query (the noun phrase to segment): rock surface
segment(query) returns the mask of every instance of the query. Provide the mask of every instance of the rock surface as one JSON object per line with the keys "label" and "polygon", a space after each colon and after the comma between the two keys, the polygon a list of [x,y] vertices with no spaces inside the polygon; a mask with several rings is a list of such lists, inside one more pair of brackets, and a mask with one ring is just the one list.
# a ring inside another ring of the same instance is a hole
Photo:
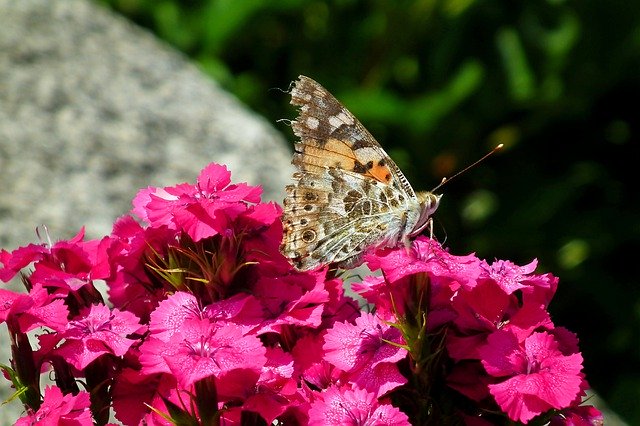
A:
{"label": "rock surface", "polygon": [[283,139],[265,120],[252,113],[213,83],[180,55],[161,44],[150,35],[94,4],[81,0],[50,1],[46,0],[0,0],[0,176],[1,246],[32,239],[34,225],[45,222],[54,236],[67,237],[84,223],[90,236],[108,233],[112,219],[130,210],[130,200],[139,188],[148,185],[163,185],[194,179],[198,171],[211,160],[225,164],[232,170],[234,180],[264,185],[267,198],[281,199],[290,176],[290,155]]}

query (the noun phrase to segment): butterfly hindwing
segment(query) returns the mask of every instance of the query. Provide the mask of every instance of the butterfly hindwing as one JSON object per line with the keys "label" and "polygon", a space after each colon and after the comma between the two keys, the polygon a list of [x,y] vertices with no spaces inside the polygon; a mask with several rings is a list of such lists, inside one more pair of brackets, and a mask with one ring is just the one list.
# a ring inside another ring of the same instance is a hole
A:
{"label": "butterfly hindwing", "polygon": [[298,269],[308,270],[332,263],[345,267],[349,267],[357,263],[368,247],[382,243],[396,246],[398,237],[407,226],[413,223],[412,214],[398,215],[397,211],[406,208],[411,203],[411,199],[387,185],[356,173],[327,167],[321,175],[311,173],[300,176],[297,184],[288,186],[284,209],[285,242],[282,253],[293,260]]}

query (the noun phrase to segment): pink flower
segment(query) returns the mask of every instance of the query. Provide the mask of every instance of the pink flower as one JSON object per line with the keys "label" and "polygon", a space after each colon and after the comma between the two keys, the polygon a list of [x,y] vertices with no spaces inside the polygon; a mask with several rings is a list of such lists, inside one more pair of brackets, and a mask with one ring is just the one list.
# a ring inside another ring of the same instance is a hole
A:
{"label": "pink flower", "polygon": [[[587,388],[576,335],[552,323],[547,308],[559,281],[552,274],[535,274],[536,260],[524,266],[500,260],[489,263],[473,255],[455,256],[437,242],[421,235],[408,247],[385,248],[365,255],[370,268],[382,270],[381,276],[366,277],[351,287],[369,303],[365,308],[345,294],[342,278],[329,268],[308,272],[295,271],[279,250],[282,236],[281,207],[274,203],[260,203],[260,188],[232,182],[227,167],[211,163],[201,171],[196,183],[140,190],[133,203],[133,212],[148,223],[141,226],[133,217],[118,218],[109,237],[84,242],[84,231],[67,241],[23,247],[11,252],[0,250],[0,280],[9,280],[21,272],[29,294],[21,295],[0,288],[0,319],[10,327],[13,360],[2,370],[20,393],[28,414],[16,424],[106,424],[111,409],[123,424],[165,425],[171,423],[382,425],[407,425],[412,422],[487,424],[508,421],[525,423],[537,416],[555,426],[598,424],[602,418],[595,408],[579,406]],[[51,367],[58,387],[48,387],[40,407],[40,374]],[[105,280],[114,309],[108,309],[93,284],[95,279]],[[76,394],[80,382],[87,392]]]}
{"label": "pink flower", "polygon": [[199,319],[203,317],[203,313],[196,298],[191,294],[184,292],[176,292],[160,303],[150,316],[149,329],[154,338],[164,341],[169,341],[173,335],[181,333],[185,321],[193,319]]}
{"label": "pink flower", "polygon": [[322,360],[317,363],[315,363],[305,369],[301,377],[303,378],[305,384],[306,384],[314,389],[322,390],[327,388],[334,384],[340,383],[341,380],[344,375],[344,372],[326,361]]}
{"label": "pink flower", "polygon": [[454,322],[457,333],[449,333],[447,337],[447,347],[449,354],[454,360],[469,359],[479,359],[477,352],[478,348],[482,345],[490,333],[503,327],[503,322],[512,315],[518,307],[518,301],[515,296],[511,296],[493,281],[487,280],[467,291],[461,290],[452,301],[451,306],[456,314]]}
{"label": "pink flower", "polygon": [[138,323],[138,317],[128,312],[122,312],[116,309],[110,310],[106,305],[93,305],[90,309],[86,310],[77,320],[70,321],[65,332],[61,335],[66,341],[55,352],[64,358],[77,369],[81,370],[101,355],[108,353],[117,356],[123,356],[136,340],[126,336],[141,331],[145,328]]}
{"label": "pink flower", "polygon": [[278,386],[292,377],[294,371],[293,362],[293,358],[290,353],[284,351],[280,348],[266,348],[266,353],[267,361],[264,366],[261,373],[260,380],[262,384],[274,385]]}
{"label": "pink flower", "polygon": [[267,360],[262,371],[253,395],[248,395],[242,407],[245,410],[254,412],[260,414],[267,424],[272,424],[275,419],[286,411],[289,406],[297,406],[300,399],[297,388],[298,384],[293,377],[293,357],[288,353],[279,348],[267,348],[266,352]]}
{"label": "pink flower", "polygon": [[480,350],[483,366],[490,375],[504,380],[489,385],[489,389],[498,404],[512,420],[525,422],[550,409],[561,409],[570,406],[581,390],[582,378],[582,356],[578,354],[565,355],[560,352],[558,342],[548,332],[534,333],[521,344],[513,333],[501,330],[494,333],[487,339],[487,345]]}
{"label": "pink flower", "polygon": [[4,266],[0,270],[0,280],[7,281],[29,264],[34,263],[34,270],[29,276],[29,282],[34,283],[40,283],[45,287],[62,289],[64,293],[71,291],[76,292],[95,279],[102,279],[108,277],[110,273],[110,268],[107,255],[107,250],[110,243],[110,239],[83,241],[85,229],[81,229],[77,235],[70,240],[57,242],[50,247],[43,244],[39,245],[31,244],[8,253],[4,250],[0,251],[0,261]]}
{"label": "pink flower", "polygon": [[169,397],[176,384],[173,377],[166,375],[144,375],[139,371],[129,368],[125,368],[116,377],[114,382],[112,395],[113,399],[113,406],[116,418],[125,424],[140,424],[140,420],[151,411],[149,406],[159,409],[161,411],[166,409],[162,398]]}
{"label": "pink flower", "polygon": [[470,361],[466,362],[460,362],[454,365],[452,372],[446,377],[447,385],[474,401],[481,401],[489,396],[488,383],[488,377],[479,361]]}
{"label": "pink flower", "polygon": [[[170,335],[166,341],[153,337],[146,341],[142,346],[140,360],[143,366],[143,372],[147,374],[165,372],[173,375],[184,388],[203,378],[214,376],[221,380],[223,376],[228,375],[236,370],[245,372],[254,383],[266,361],[265,348],[257,337],[250,335],[242,335],[242,328],[232,323],[221,323],[213,324],[207,319],[191,319],[183,321],[181,328],[174,334]],[[221,385],[218,392],[225,393]],[[226,385],[234,385],[231,381]]]}
{"label": "pink flower", "polygon": [[509,261],[497,260],[487,269],[487,275],[499,285],[506,294],[510,294],[519,289],[526,287],[522,282],[526,277],[534,271],[537,265],[537,260],[534,260],[528,264],[521,267]]}
{"label": "pink flower", "polygon": [[245,254],[245,260],[249,262],[255,262],[261,274],[268,275],[284,275],[290,272],[292,268],[288,261],[281,253],[279,248],[282,236],[282,224],[281,220],[282,208],[274,203],[261,203],[251,207],[244,213],[238,217],[234,224],[235,230],[243,235],[243,250]]}
{"label": "pink flower", "polygon": [[27,246],[21,247],[8,253],[5,249],[0,250],[0,262],[3,266],[0,270],[0,280],[7,282],[15,276],[21,270],[32,262],[39,261],[50,255],[50,249],[44,244],[34,245],[36,244],[30,244]]}
{"label": "pink flower", "polygon": [[459,256],[452,255],[442,248],[438,242],[421,235],[414,240],[409,250],[403,247],[380,250],[373,255],[369,255],[365,258],[371,270],[382,269],[388,281],[393,282],[401,278],[421,272],[426,272],[435,277],[444,277],[448,280],[458,281],[462,285],[473,285],[482,272],[483,263],[475,255]]}
{"label": "pink flower", "polygon": [[67,324],[68,308],[64,305],[64,301],[48,294],[41,284],[35,284],[29,294],[19,294],[8,290],[0,289],[0,322],[8,321],[12,332],[20,332],[24,333],[40,326],[46,326],[53,330],[60,331],[64,330]]}
{"label": "pink flower", "polygon": [[176,232],[165,227],[157,228],[144,228],[128,215],[120,218],[115,222],[111,236],[113,242],[109,252],[110,259],[114,272],[106,281],[109,287],[108,292],[110,300],[116,308],[132,312],[144,322],[148,321],[149,314],[165,296],[171,285],[153,279],[148,269],[149,258],[165,255],[168,246],[178,244]]}
{"label": "pink flower", "polygon": [[204,238],[223,233],[230,227],[233,220],[247,210],[247,203],[258,203],[260,199],[261,189],[243,184],[231,184],[230,173],[226,167],[212,163],[203,169],[197,179],[197,183],[193,185],[184,183],[173,187],[157,188],[151,187],[140,191],[133,201],[134,208],[133,212],[154,227],[166,226],[171,229],[182,230],[190,236],[196,242]]}
{"label": "pink flower", "polygon": [[342,371],[323,359],[324,352],[322,347],[324,343],[323,335],[317,335],[309,334],[299,339],[292,351],[296,371],[309,386],[319,390],[325,389],[338,381],[343,372]]}
{"label": "pink flower", "polygon": [[564,410],[552,417],[549,423],[550,426],[604,426],[604,418],[601,412],[593,406],[573,406]]}
{"label": "pink flower", "polygon": [[265,319],[266,315],[264,308],[260,302],[255,296],[244,293],[239,293],[228,298],[213,303],[204,307],[203,312],[203,316],[214,322],[220,321],[227,322],[232,322],[242,328],[244,335],[259,327]]}
{"label": "pink flower", "polygon": [[285,276],[260,278],[253,288],[253,294],[262,304],[267,312],[271,313],[271,318],[266,318],[261,325],[260,329],[261,333],[272,331],[279,332],[281,328],[294,325],[312,327],[318,327],[321,323],[325,305],[330,298],[324,282],[324,272],[301,273],[293,272]]}
{"label": "pink flower", "polygon": [[385,395],[395,389],[407,383],[408,379],[400,372],[397,364],[390,362],[381,362],[371,368],[364,368],[351,372],[345,376],[350,382],[361,388],[373,393],[379,397]]}
{"label": "pink flower", "polygon": [[459,288],[469,289],[475,286],[485,267],[485,263],[473,255],[453,256],[443,249],[437,241],[422,236],[414,240],[409,251],[404,247],[380,250],[365,257],[371,270],[381,268],[383,277],[369,277],[363,283],[352,285],[352,289],[371,303],[376,305],[377,313],[386,319],[396,315],[400,317],[412,317],[419,314],[422,309],[428,310],[428,329],[433,330],[453,319],[455,315],[451,309],[451,300]]}
{"label": "pink flower", "polygon": [[382,322],[373,314],[364,313],[355,320],[355,325],[344,323],[336,323],[332,329],[328,331],[323,348],[325,352],[325,359],[344,371],[349,371],[364,368],[372,368],[382,362],[396,362],[406,357],[406,350],[390,343],[391,342],[400,345],[404,343],[399,330]]}
{"label": "pink flower", "polygon": [[48,386],[45,390],[44,400],[36,413],[32,412],[21,418],[14,424],[17,426],[47,426],[51,425],[74,426],[92,426],[93,424],[90,408],[89,392],[81,391],[76,395],[69,394],[63,395],[60,389],[55,386]]}
{"label": "pink flower", "polygon": [[534,329],[544,328],[553,329],[549,315],[542,305],[528,302],[522,306],[520,301],[516,295],[509,294],[499,284],[492,280],[481,280],[476,286],[468,290],[460,289],[452,301],[451,305],[457,317],[453,320],[454,329],[447,335],[447,347],[449,354],[454,360],[469,359],[480,359],[478,349],[483,346],[490,333],[500,329],[508,329],[515,333],[522,338],[528,337]]}
{"label": "pink flower", "polygon": [[511,294],[518,290],[522,291],[524,301],[540,304],[546,307],[555,293],[559,279],[550,274],[532,274],[537,265],[537,260],[534,260],[528,264],[523,266],[519,266],[509,261],[497,260],[492,264],[487,266],[481,280],[488,279],[495,281],[507,294]]}
{"label": "pink flower", "polygon": [[333,425],[337,426],[348,425],[374,425],[378,426],[389,425],[395,426],[410,425],[408,417],[392,405],[379,403],[375,394],[356,388],[341,387],[333,386],[320,394],[317,400],[312,403],[309,412],[309,425]]}
{"label": "pink flower", "polygon": [[342,323],[335,323],[325,336],[325,343],[323,347],[325,354],[324,359],[343,371],[350,373],[348,379],[360,387],[377,395],[382,395],[395,388],[404,384],[407,380],[398,370],[396,363],[406,357],[406,350],[398,346],[404,343],[399,330],[379,320],[375,315],[364,313],[355,320],[356,324]]}

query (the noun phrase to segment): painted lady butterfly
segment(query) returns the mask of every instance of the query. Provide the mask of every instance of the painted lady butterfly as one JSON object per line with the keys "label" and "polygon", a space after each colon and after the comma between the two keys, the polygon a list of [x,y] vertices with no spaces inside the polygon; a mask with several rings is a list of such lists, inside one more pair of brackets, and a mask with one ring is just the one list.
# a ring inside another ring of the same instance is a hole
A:
{"label": "painted lady butterfly", "polygon": [[291,89],[292,104],[300,107],[299,117],[292,123],[293,131],[300,141],[296,143],[292,162],[297,169],[293,176],[295,183],[286,187],[287,195],[284,201],[284,233],[281,251],[298,270],[312,270],[328,264],[343,268],[358,266],[367,250],[383,247],[396,247],[400,242],[408,246],[411,239],[423,231],[439,204],[441,196],[430,192],[415,192],[401,171],[376,140],[352,114],[322,86],[308,77],[300,76]]}

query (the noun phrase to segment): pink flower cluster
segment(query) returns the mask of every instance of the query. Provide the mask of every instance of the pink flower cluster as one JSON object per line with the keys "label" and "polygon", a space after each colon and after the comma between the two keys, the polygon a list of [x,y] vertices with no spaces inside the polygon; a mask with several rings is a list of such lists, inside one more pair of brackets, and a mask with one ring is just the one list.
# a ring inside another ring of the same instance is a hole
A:
{"label": "pink flower cluster", "polygon": [[[125,425],[227,425],[310,424],[342,425],[513,424],[602,425],[602,415],[593,407],[581,405],[586,387],[576,335],[553,324],[546,310],[559,281],[551,274],[534,274],[535,262],[522,267],[507,261],[486,262],[473,256],[452,256],[435,241],[420,236],[410,248],[386,249],[366,256],[370,269],[383,271],[351,286],[366,304],[345,295],[342,280],[327,268],[311,272],[297,272],[279,252],[282,230],[280,206],[260,201],[261,188],[231,183],[229,170],[213,163],[201,172],[195,185],[185,183],[173,187],[144,189],[135,197],[133,211],[145,224],[126,216],[117,220],[109,237],[84,242],[83,231],[69,241],[28,245],[10,252],[0,250],[0,280],[7,282],[19,273],[28,293],[0,289],[0,320],[8,325],[12,354],[11,364],[2,367],[26,410],[18,425],[107,425],[111,415]],[[41,375],[47,374],[56,382],[42,391]],[[96,289],[99,282],[107,283],[106,295]]]}

